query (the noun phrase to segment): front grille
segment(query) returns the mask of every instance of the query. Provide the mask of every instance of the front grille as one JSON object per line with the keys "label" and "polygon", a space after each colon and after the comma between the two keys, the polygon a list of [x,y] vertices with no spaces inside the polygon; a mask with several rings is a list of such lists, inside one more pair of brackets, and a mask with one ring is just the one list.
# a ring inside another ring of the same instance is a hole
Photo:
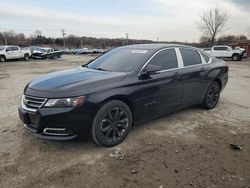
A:
{"label": "front grille", "polygon": [[26,95],[23,95],[22,104],[23,102],[24,106],[32,111],[34,111],[38,109],[46,102],[46,98],[35,97]]}

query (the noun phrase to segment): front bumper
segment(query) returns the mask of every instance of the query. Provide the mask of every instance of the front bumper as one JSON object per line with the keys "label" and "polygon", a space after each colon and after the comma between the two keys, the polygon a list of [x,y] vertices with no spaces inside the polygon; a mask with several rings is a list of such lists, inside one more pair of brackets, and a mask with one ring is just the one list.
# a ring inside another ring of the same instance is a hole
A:
{"label": "front bumper", "polygon": [[82,107],[78,108],[41,108],[34,112],[28,111],[20,106],[18,109],[20,118],[23,123],[24,127],[31,132],[33,132],[37,138],[41,139],[52,140],[70,140],[75,138],[78,136],[85,136],[92,124],[93,118],[92,114],[94,113]]}

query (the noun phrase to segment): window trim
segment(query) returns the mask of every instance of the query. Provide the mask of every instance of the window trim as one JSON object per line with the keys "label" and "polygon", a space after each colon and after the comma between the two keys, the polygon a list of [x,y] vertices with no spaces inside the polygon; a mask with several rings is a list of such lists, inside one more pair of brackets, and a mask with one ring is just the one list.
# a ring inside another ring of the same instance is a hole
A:
{"label": "window trim", "polygon": [[[164,50],[171,49],[175,49],[176,54],[177,58],[178,67],[177,68],[161,70],[162,71],[158,71],[155,73],[161,73],[169,71],[177,70],[191,67],[202,66],[208,64],[210,64],[212,61],[212,57],[208,56],[210,58],[208,62],[206,62],[201,53],[199,50],[180,47],[166,47],[168,48],[164,48],[159,50],[152,55],[142,67],[139,72],[138,77],[141,75],[142,71],[148,64],[154,56],[158,54],[160,52]],[[184,66],[183,60],[180,50],[180,48],[185,49],[192,50],[198,52],[198,53],[200,56],[202,63],[200,64],[192,65],[188,66]]]}
{"label": "window trim", "polygon": [[152,55],[142,67],[139,72],[138,77],[140,76],[142,71],[149,63],[159,52],[166,50],[173,49],[175,52],[177,59],[177,68],[170,69],[166,69],[158,71],[155,73],[160,73],[168,71],[175,70],[180,68],[180,63],[178,55],[176,49],[178,48],[172,47],[166,47],[168,48],[164,48],[159,50]]}
{"label": "window trim", "polygon": [[[183,48],[179,48],[179,52],[182,59],[182,65],[183,67],[181,68],[192,67],[199,66],[205,64],[204,61],[204,60],[201,56],[200,52],[198,50],[194,49]],[[180,49],[184,49],[197,52],[199,55],[201,60],[201,64],[197,64],[186,66],[184,66],[183,58],[181,53],[180,50]]]}
{"label": "window trim", "polygon": [[[198,51],[203,61],[202,65],[203,64],[210,64],[212,62],[212,58],[208,55],[202,52]],[[203,56],[203,55],[207,56],[209,59],[208,63]]]}

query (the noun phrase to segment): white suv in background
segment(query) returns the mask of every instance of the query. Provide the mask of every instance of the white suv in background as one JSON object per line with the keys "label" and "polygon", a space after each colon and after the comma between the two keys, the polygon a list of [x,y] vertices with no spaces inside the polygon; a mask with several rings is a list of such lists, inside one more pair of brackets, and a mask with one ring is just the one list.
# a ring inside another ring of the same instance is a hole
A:
{"label": "white suv in background", "polygon": [[31,55],[31,51],[29,50],[21,50],[19,46],[0,46],[0,62],[5,62],[6,60],[17,59],[29,60],[29,59]]}
{"label": "white suv in background", "polygon": [[241,60],[245,51],[245,49],[232,49],[231,47],[227,46],[213,46],[212,49],[205,49],[204,51],[217,58],[229,58],[233,60],[233,61],[237,61]]}

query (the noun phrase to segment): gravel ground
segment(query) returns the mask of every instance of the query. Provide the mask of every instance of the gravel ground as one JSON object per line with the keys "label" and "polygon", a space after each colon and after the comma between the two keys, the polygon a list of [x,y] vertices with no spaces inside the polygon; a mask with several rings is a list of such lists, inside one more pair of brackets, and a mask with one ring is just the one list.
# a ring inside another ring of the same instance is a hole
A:
{"label": "gravel ground", "polygon": [[[250,74],[250,59],[239,62],[227,62],[230,66],[229,75],[229,81],[221,96],[220,102],[215,109],[208,111],[196,107],[188,108],[178,112],[170,114],[143,124],[135,125],[125,141],[118,146],[111,148],[104,148],[96,146],[91,140],[84,141],[80,140],[61,142],[38,140],[30,133],[24,130],[18,117],[17,108],[20,101],[20,96],[26,83],[36,76],[45,74],[53,71],[76,67],[86,62],[93,57],[89,56],[75,56],[65,55],[61,59],[7,62],[0,64],[0,148],[0,187],[108,187],[154,187],[158,188],[173,187],[229,187],[242,188],[250,187]],[[231,149],[229,144],[236,144],[242,147],[240,151]]]}

